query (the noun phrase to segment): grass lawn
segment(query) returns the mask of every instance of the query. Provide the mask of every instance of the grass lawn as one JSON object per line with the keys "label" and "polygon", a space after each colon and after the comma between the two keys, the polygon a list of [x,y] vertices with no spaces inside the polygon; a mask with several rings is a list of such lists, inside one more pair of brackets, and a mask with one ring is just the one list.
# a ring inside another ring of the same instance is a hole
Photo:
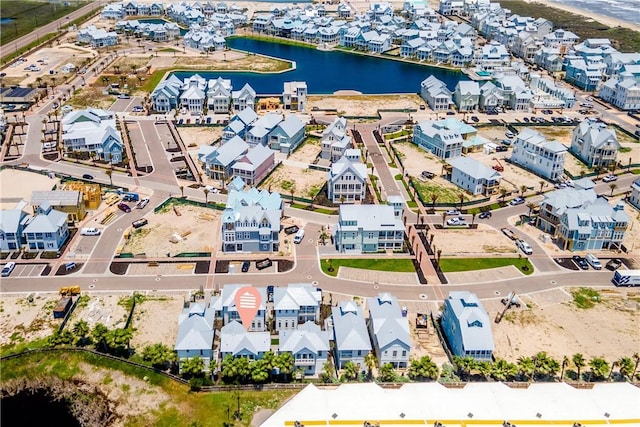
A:
{"label": "grass lawn", "polygon": [[[321,259],[321,267],[323,272],[331,276],[337,276],[339,268],[340,266],[355,268],[382,271],[407,272],[416,272],[411,259],[395,259],[392,258],[388,259]],[[330,266],[335,270],[329,271]]]}
{"label": "grass lawn", "polygon": [[14,19],[0,26],[0,45],[4,45],[48,23],[65,16],[87,4],[85,1],[79,1],[69,2],[67,7],[61,2],[48,2],[20,0],[5,0],[0,3],[0,17]]}
{"label": "grass lawn", "polygon": [[[440,260],[440,266],[443,272],[459,272],[479,270],[488,269],[512,265],[516,266],[523,274],[528,275],[532,274],[534,271],[534,267],[527,258],[449,258]],[[523,270],[523,267],[527,267],[527,270]]]}
{"label": "grass lawn", "polygon": [[[437,194],[437,199],[436,203],[460,203],[460,190],[442,187],[436,184],[421,181],[417,179],[412,180],[415,189],[419,194],[424,204],[429,205],[431,204],[431,194]],[[467,195],[465,195],[465,201],[469,200]]]}
{"label": "grass lawn", "polygon": [[[220,426],[227,416],[227,406],[236,409],[239,397],[242,421],[233,425],[249,425],[250,418],[258,408],[277,408],[287,399],[297,392],[293,390],[261,391],[242,391],[238,394],[231,392],[191,393],[187,385],[181,384],[148,370],[131,366],[122,362],[90,354],[56,352],[52,353],[31,354],[3,361],[3,381],[15,378],[41,376],[53,376],[63,379],[69,379],[75,376],[82,378],[84,371],[100,368],[140,379],[146,378],[149,388],[156,388],[162,393],[168,395],[170,402],[179,402],[179,405],[168,405],[164,403],[148,413],[141,413],[127,419],[124,424],[132,427],[153,425],[158,426],[185,426],[189,425],[208,426]],[[126,400],[129,390],[123,389],[121,399]]]}

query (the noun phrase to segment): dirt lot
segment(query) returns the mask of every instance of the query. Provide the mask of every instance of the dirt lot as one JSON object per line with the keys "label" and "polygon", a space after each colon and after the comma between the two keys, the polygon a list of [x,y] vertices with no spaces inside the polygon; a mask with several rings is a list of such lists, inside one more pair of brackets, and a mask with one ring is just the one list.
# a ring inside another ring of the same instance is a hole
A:
{"label": "dirt lot", "polygon": [[[22,199],[29,201],[33,191],[48,191],[52,189],[54,185],[59,184],[59,178],[50,179],[48,176],[33,172],[6,168],[0,171],[0,209],[14,209],[17,203]],[[15,185],[15,183],[20,183],[20,185]]]}
{"label": "dirt lot", "polygon": [[[551,356],[559,360],[575,353],[582,353],[587,360],[591,357],[603,357],[609,361],[616,360],[623,356],[631,357],[640,347],[640,335],[637,331],[637,324],[640,319],[639,306],[640,296],[637,291],[613,291],[602,294],[603,301],[590,309],[580,309],[576,307],[568,290],[552,290],[533,294],[522,299],[532,308],[517,309],[508,313],[500,324],[491,324],[496,346],[495,356],[515,362],[519,356],[531,356],[540,351],[545,351]],[[484,304],[493,320],[501,306],[499,300]]]}
{"label": "dirt lot", "polygon": [[313,198],[321,189],[326,181],[326,172],[308,169],[301,169],[297,167],[281,164],[276,168],[266,180],[261,183],[260,188],[272,191],[280,192],[284,199],[291,195],[291,189],[295,197]]}
{"label": "dirt lot", "polygon": [[514,243],[499,231],[484,224],[479,224],[478,229],[474,230],[466,229],[436,230],[433,242],[438,248],[442,250],[442,256],[453,256],[457,255],[466,256],[471,256],[487,254],[512,254],[517,252]]}
{"label": "dirt lot", "polygon": [[516,165],[507,162],[503,159],[511,157],[511,150],[507,152],[487,154],[481,152],[471,153],[466,155],[477,160],[489,167],[496,165],[496,158],[498,158],[504,169],[501,173],[502,178],[500,187],[512,191],[519,192],[523,185],[530,189],[539,190],[541,178]]}
{"label": "dirt lot", "polygon": [[89,295],[88,300],[79,302],[70,319],[68,325],[72,325],[79,320],[85,320],[91,329],[96,323],[101,323],[109,328],[122,328],[125,324],[128,312],[124,305],[122,304],[122,300],[131,296],[128,294],[101,294],[99,295]]}
{"label": "dirt lot", "polygon": [[419,110],[420,105],[426,104],[424,100],[415,94],[389,95],[375,95],[339,94],[341,95],[317,96],[308,96],[308,110],[312,110],[314,106],[320,109],[337,109],[338,115],[355,116],[374,116],[378,114],[378,110],[384,105],[384,109],[414,109]]}
{"label": "dirt lot", "polygon": [[[149,221],[148,225],[136,230],[131,230],[130,238],[124,243],[123,252],[130,252],[135,254],[144,253],[152,257],[162,257],[169,253],[173,255],[183,252],[212,252],[216,244],[218,233],[219,219],[222,212],[212,209],[189,205],[167,205],[162,211],[145,216]],[[173,244],[169,239],[173,239],[177,242]]]}
{"label": "dirt lot", "polygon": [[3,295],[0,301],[0,345],[4,345],[43,338],[50,335],[59,327],[61,320],[53,318],[53,310],[60,297],[49,295],[38,295],[34,297],[33,302],[28,301],[26,295],[21,296]]}
{"label": "dirt lot", "polygon": [[169,295],[160,295],[148,296],[144,298],[142,303],[137,304],[135,310],[132,324],[136,331],[133,336],[131,345],[136,349],[140,350],[145,346],[150,344],[161,343],[171,347],[175,344],[178,330],[178,317],[182,309],[185,296]]}
{"label": "dirt lot", "polygon": [[321,147],[320,140],[315,138],[308,138],[293,154],[289,156],[290,160],[303,162],[308,163],[312,163],[319,155],[321,151]]}

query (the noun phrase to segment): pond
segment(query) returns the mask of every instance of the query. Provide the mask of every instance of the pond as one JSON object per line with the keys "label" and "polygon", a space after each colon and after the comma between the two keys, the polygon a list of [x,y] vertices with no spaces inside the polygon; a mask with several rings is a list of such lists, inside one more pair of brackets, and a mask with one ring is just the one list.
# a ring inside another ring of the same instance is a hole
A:
{"label": "pond", "polygon": [[[234,89],[240,89],[245,83],[249,83],[259,95],[274,95],[282,93],[284,81],[305,81],[310,94],[330,94],[340,90],[352,90],[367,94],[412,93],[420,93],[420,83],[431,75],[442,80],[452,91],[459,80],[469,80],[466,76],[460,72],[407,62],[340,51],[322,51],[312,48],[244,38],[232,38],[227,40],[227,44],[231,48],[292,61],[297,65],[294,70],[278,73],[265,74],[246,72],[197,72],[206,79],[221,77],[231,79]],[[179,79],[188,78],[194,72],[174,72]]]}
{"label": "pond", "polygon": [[0,18],[0,25],[2,25],[10,23],[14,21],[14,19],[12,18]]}

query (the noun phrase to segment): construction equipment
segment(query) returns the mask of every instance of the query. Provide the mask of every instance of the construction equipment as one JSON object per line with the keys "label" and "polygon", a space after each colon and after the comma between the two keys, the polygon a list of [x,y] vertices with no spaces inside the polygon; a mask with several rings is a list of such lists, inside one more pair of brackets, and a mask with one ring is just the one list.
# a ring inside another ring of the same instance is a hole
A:
{"label": "construction equipment", "polygon": [[495,161],[496,161],[496,165],[492,166],[493,169],[499,172],[505,171],[504,170],[504,168],[498,158],[495,157],[491,159]]}
{"label": "construction equipment", "polygon": [[76,286],[71,286],[61,287],[59,291],[60,295],[65,296],[75,296],[79,295],[81,291],[80,286],[74,285]]}
{"label": "construction equipment", "polygon": [[496,316],[495,321],[496,324],[500,323],[500,322],[506,313],[508,309],[517,304],[517,307],[519,307],[519,303],[515,293],[514,291],[511,291],[502,301],[505,306],[502,311]]}

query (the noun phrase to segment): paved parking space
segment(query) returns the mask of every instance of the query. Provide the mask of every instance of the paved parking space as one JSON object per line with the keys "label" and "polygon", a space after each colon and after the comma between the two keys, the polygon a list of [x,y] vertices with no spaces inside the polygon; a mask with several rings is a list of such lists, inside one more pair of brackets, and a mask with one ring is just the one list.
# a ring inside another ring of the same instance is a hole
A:
{"label": "paved parking space", "polygon": [[165,276],[170,275],[178,275],[193,274],[196,264],[186,262],[184,263],[161,263],[156,266],[154,266],[148,263],[140,263],[130,264],[126,275],[161,275]]}
{"label": "paved parking space", "polygon": [[152,166],[151,156],[148,149],[146,140],[137,121],[126,121],[126,125],[129,131],[131,145],[136,157],[137,166],[139,167]]}
{"label": "paved parking space", "polygon": [[17,264],[11,276],[12,277],[33,277],[40,276],[42,272],[45,268],[47,264]]}

